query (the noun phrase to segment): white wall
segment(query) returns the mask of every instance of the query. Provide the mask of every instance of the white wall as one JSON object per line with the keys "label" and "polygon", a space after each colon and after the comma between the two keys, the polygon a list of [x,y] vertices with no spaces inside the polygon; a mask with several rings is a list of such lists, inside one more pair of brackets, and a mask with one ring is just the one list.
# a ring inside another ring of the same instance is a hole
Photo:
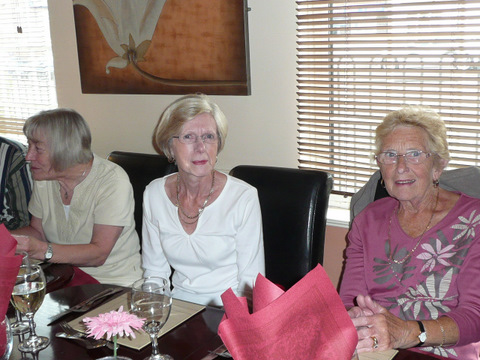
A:
{"label": "white wall", "polygon": [[[228,170],[239,164],[252,164],[297,167],[296,89],[295,82],[296,56],[296,34],[295,2],[282,0],[249,0],[249,29],[252,96],[212,96],[225,113],[229,121],[229,132],[225,147],[219,158],[218,169]],[[105,157],[111,150],[120,150],[151,153],[155,152],[151,144],[151,138],[154,126],[162,110],[178,96],[164,95],[106,95],[82,94],[81,90],[72,4],[72,1],[49,0],[52,41],[59,106],[73,108],[80,112],[90,124],[93,137],[93,150],[99,155]]]}

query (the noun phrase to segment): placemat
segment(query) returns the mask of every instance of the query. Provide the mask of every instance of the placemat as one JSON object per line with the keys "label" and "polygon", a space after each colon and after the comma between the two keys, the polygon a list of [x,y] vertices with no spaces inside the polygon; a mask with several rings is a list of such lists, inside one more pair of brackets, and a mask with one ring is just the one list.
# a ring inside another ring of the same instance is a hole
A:
{"label": "placemat", "polygon": [[[176,299],[173,299],[171,312],[168,320],[161,330],[159,336],[160,337],[187,320],[194,315],[203,310],[205,306],[184,301]],[[85,326],[82,320],[86,317],[94,317],[100,314],[119,309],[123,305],[125,311],[129,311],[130,307],[130,293],[126,293],[82,315],[68,323],[74,328],[79,331],[86,332]],[[127,337],[118,338],[117,343],[134,349],[139,350],[151,343],[149,335],[142,331],[136,331],[135,334],[136,338],[135,339]]]}
{"label": "placemat", "polygon": [[359,354],[359,360],[392,360],[394,357],[398,352],[397,350],[386,350],[388,351],[383,351],[367,353],[363,353]]}

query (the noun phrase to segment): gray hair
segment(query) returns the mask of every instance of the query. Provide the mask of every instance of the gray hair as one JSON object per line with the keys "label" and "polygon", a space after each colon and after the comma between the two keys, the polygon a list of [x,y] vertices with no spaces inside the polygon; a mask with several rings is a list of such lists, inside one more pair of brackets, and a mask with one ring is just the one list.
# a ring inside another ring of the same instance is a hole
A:
{"label": "gray hair", "polygon": [[25,135],[29,141],[38,141],[38,133],[42,133],[47,139],[47,145],[51,156],[50,160],[52,164],[53,169],[57,171],[63,171],[75,165],[87,163],[92,159],[93,155],[91,148],[91,133],[88,125],[82,116],[74,110],[63,108],[42,111],[26,120],[23,129]]}
{"label": "gray hair", "polygon": [[376,149],[374,154],[378,155],[381,151],[383,144],[383,139],[397,127],[404,126],[416,127],[424,130],[427,135],[427,145],[428,151],[434,153],[438,158],[444,160],[446,164],[450,160],[445,123],[437,113],[428,107],[418,106],[405,106],[404,108],[391,112],[384,118],[382,123],[376,128],[375,145]]}
{"label": "gray hair", "polygon": [[169,105],[162,114],[155,128],[154,135],[154,142],[170,161],[174,159],[170,149],[170,142],[173,136],[177,136],[184,124],[201,114],[206,113],[210,114],[214,119],[217,127],[218,143],[218,154],[223,149],[228,130],[228,125],[226,117],[217,104],[212,101],[204,94],[189,94],[178,99]]}

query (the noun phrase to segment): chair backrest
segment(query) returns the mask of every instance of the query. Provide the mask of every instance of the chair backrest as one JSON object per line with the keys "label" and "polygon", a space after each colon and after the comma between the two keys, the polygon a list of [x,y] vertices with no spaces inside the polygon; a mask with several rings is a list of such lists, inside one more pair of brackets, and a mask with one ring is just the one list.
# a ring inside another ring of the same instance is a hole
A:
{"label": "chair backrest", "polygon": [[231,169],[230,174],[244,181],[257,188],[262,213],[266,269],[266,276],[270,281],[282,285],[287,289],[298,281],[319,263],[323,264],[323,258],[328,201],[333,182],[331,174],[321,171],[305,170],[285,168],[247,165],[241,165]]}
{"label": "chair backrest", "polygon": [[[480,187],[474,186],[480,182],[480,168],[475,166],[467,167],[443,171],[439,179],[440,187],[449,191],[460,192],[472,197],[480,198]],[[382,183],[382,177],[380,171],[376,170],[372,175],[365,185],[356,193],[352,197],[350,204],[350,218],[351,222],[367,205],[376,200],[390,196]]]}
{"label": "chair backrest", "polygon": [[117,151],[113,151],[108,155],[107,159],[119,165],[125,170],[129,177],[133,188],[135,204],[134,214],[136,229],[141,241],[142,237],[142,218],[143,212],[142,208],[143,200],[143,194],[146,186],[153,180],[159,178],[177,171],[176,165],[169,162],[165,156],[156,154],[149,154]]}

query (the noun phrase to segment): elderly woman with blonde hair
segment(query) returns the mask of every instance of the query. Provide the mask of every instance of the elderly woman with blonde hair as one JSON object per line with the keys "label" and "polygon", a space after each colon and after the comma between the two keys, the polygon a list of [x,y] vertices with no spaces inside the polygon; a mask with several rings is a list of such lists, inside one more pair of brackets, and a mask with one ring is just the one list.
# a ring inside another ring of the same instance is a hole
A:
{"label": "elderly woman with blonde hair", "polygon": [[227,122],[224,114],[216,104],[203,94],[196,94],[182,97],[170,104],[162,114],[155,130],[155,141],[169,159],[177,164],[179,172],[150,182],[145,191],[143,207],[142,252],[143,264],[146,275],[158,275],[169,279],[173,268],[172,283],[174,297],[192,302],[217,306],[222,305],[221,294],[230,288],[239,295],[249,297],[257,274],[265,271],[261,213],[256,189],[242,181],[216,170],[217,156],[224,146],[227,133]]}
{"label": "elderly woman with blonde hair", "polygon": [[475,227],[479,224],[480,200],[459,192],[449,191],[439,187],[439,178],[450,158],[448,149],[445,125],[438,114],[428,108],[409,106],[387,115],[377,129],[375,158],[380,169],[384,186],[390,196],[371,203],[355,217],[348,235],[349,244],[346,251],[346,264],[340,291],[341,297],[357,329],[359,339],[357,352],[412,348],[454,359],[471,360],[479,358],[480,342],[480,298],[477,293],[480,288],[480,231]]}
{"label": "elderly woman with blonde hair", "polygon": [[88,125],[81,115],[70,109],[57,109],[41,112],[26,120],[24,130],[29,146],[26,160],[30,162],[31,171],[35,181],[29,208],[32,218],[30,226],[11,232],[16,236],[18,243],[17,251],[26,250],[31,258],[57,263],[68,263],[76,266],[102,283],[115,284],[128,286],[143,275],[141,266],[140,243],[135,228],[133,213],[134,205],[133,190],[127,175],[118,165],[96,156],[91,151],[91,135]]}

